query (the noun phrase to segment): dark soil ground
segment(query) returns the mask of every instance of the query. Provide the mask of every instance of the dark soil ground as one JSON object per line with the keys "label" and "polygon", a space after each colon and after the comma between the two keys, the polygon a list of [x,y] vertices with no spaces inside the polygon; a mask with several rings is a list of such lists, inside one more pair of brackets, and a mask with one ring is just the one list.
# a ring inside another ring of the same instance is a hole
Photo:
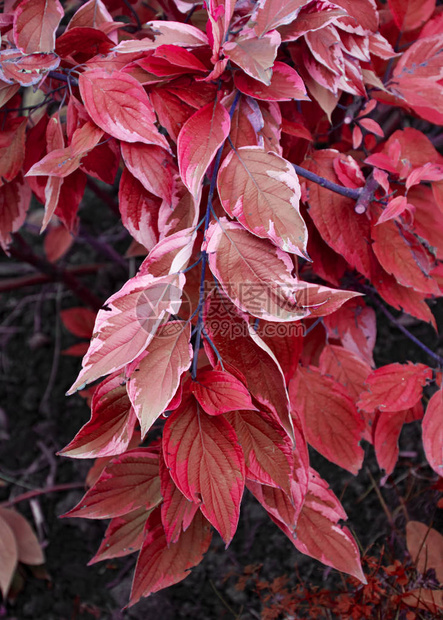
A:
{"label": "dark soil ground", "polygon": [[[0,618],[27,620],[154,619],[173,619],[260,618],[261,604],[257,592],[236,590],[235,585],[247,565],[262,563],[261,578],[269,581],[286,574],[294,586],[300,578],[306,584],[334,587],[341,580],[337,573],[298,553],[250,496],[245,497],[238,534],[227,551],[217,535],[203,562],[184,582],[143,600],[133,608],[122,611],[128,600],[134,562],[132,557],[88,567],[87,563],[99,546],[106,524],[101,522],[58,518],[80,499],[81,488],[42,496],[16,505],[38,531],[45,550],[48,579],[39,579],[23,566],[15,585],[22,586],[15,600],[0,606]],[[63,349],[78,341],[66,331],[60,321],[59,309],[79,305],[75,298],[56,284],[10,291],[1,299],[0,333],[0,476],[8,482],[0,488],[0,501],[5,501],[28,490],[66,483],[82,483],[92,462],[64,459],[55,453],[68,443],[89,416],[89,409],[80,396],[64,397],[78,371],[81,360],[59,354]],[[317,455],[313,455],[313,464],[328,481],[341,499],[349,515],[349,524],[364,551],[372,545],[372,553],[384,546],[402,559],[405,549],[402,533],[406,522],[405,509],[411,518],[442,527],[443,523],[435,517],[436,492],[430,488],[431,471],[426,467],[421,446],[419,426],[414,423],[404,429],[401,440],[401,457],[393,476],[379,489],[386,508],[371,483],[383,479],[370,446],[366,445],[367,458],[363,470],[355,478],[330,464]],[[408,360],[430,362],[426,355],[380,317],[376,356],[379,364]],[[84,282],[103,299],[118,287],[118,269],[112,264]],[[430,327],[411,320],[409,329],[433,349],[443,354],[442,343]],[[69,256],[69,264],[103,260],[87,247],[75,245]],[[114,224],[105,216],[100,221],[105,231]],[[5,260],[0,261],[3,276],[11,268]],[[443,310],[436,307],[437,319],[442,318]]]}

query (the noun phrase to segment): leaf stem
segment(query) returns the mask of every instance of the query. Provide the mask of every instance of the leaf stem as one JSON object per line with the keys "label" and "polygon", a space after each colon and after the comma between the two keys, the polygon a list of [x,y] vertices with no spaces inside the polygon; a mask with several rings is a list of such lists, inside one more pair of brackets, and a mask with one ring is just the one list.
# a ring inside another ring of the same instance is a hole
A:
{"label": "leaf stem", "polygon": [[[194,352],[191,370],[191,377],[195,381],[197,371],[198,355],[200,349],[203,324],[203,308],[205,288],[205,281],[207,258],[207,253],[203,249],[201,254],[202,266],[199,292],[198,315],[196,329],[196,336],[194,348]],[[204,241],[206,238],[206,232],[209,226],[212,209],[212,203],[216,187],[216,183],[218,172],[220,166],[225,140],[217,152],[212,172],[208,197],[204,225]],[[237,91],[233,102],[231,106],[229,115],[231,120],[240,97],[240,92]]]}
{"label": "leaf stem", "polygon": [[59,492],[76,489],[84,488],[84,483],[76,482],[72,483],[68,483],[60,484],[45,488],[37,489],[32,490],[19,495],[15,497],[8,501],[0,503],[0,506],[5,508],[13,506],[23,501],[29,500],[39,496],[44,495],[51,493]]}
{"label": "leaf stem", "polygon": [[296,164],[292,164],[297,174],[321,186],[345,197],[358,201],[364,188],[357,189],[344,187],[314,173]]}
{"label": "leaf stem", "polygon": [[10,247],[8,251],[12,257],[32,265],[48,277],[51,281],[62,282],[80,299],[87,305],[95,310],[101,309],[102,301],[97,297],[72,274],[51,263],[42,257],[35,254],[22,237],[17,233],[13,235],[17,244]]}

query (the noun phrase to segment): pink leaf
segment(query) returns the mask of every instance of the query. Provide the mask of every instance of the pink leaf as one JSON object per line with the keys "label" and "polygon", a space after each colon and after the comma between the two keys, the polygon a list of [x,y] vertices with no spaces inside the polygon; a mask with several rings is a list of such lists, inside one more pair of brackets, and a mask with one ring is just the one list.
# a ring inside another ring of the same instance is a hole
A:
{"label": "pink leaf", "polygon": [[[28,565],[35,566],[45,563],[45,557],[37,537],[27,520],[19,513],[13,510],[0,507],[0,519],[7,523],[11,529],[14,535],[17,548],[18,561]],[[5,558],[2,553],[2,564]]]}
{"label": "pink leaf", "polygon": [[322,374],[315,368],[308,369],[300,367],[295,376],[289,384],[289,394],[292,406],[302,417],[306,431],[307,441],[326,458],[356,475],[362,464],[364,455],[360,444],[364,423],[353,402],[343,387],[331,377]]}
{"label": "pink leaf", "polygon": [[168,142],[158,131],[155,125],[155,115],[146,93],[138,81],[127,74],[120,71],[108,73],[103,70],[95,69],[81,73],[79,80],[79,86],[82,99],[89,114],[94,122],[106,132],[116,138],[126,142],[141,142],[147,144],[156,144],[168,149]]}
{"label": "pink leaf", "polygon": [[346,515],[338,500],[316,473],[312,472],[305,502],[299,517],[297,527],[297,536],[292,541],[299,551],[316,559],[329,566],[352,575],[362,582],[367,583],[361,567],[359,549],[348,528],[337,524],[340,519],[346,519]]}
{"label": "pink leaf", "polygon": [[377,221],[376,225],[382,224],[384,222],[397,218],[401,215],[407,210],[412,211],[412,213],[415,209],[414,206],[408,203],[406,197],[402,196],[398,196],[389,201],[389,202]]}
{"label": "pink leaf", "polygon": [[31,198],[31,189],[24,181],[21,175],[9,183],[3,184],[0,188],[0,245],[7,254],[7,249],[12,240],[12,233],[17,232],[25,221]]}
{"label": "pink leaf", "polygon": [[179,169],[183,182],[195,199],[200,195],[202,182],[204,176],[217,151],[229,134],[230,126],[230,120],[228,112],[219,102],[208,104],[193,114],[183,126],[178,137],[177,145]]}
{"label": "pink leaf", "polygon": [[218,190],[223,207],[230,217],[234,217],[252,233],[262,238],[268,238],[283,250],[295,253],[306,259],[307,229],[299,211],[300,189],[298,178],[291,164],[274,153],[264,151],[256,147],[244,147],[231,152],[225,159],[220,169],[218,177]]}
{"label": "pink leaf", "polygon": [[14,39],[17,46],[24,54],[31,54],[37,52],[53,52],[55,45],[55,35],[59,24],[64,15],[64,9],[58,0],[22,0],[14,12],[14,22],[13,27]]}
{"label": "pink leaf", "polygon": [[98,479],[76,506],[63,516],[96,519],[103,519],[112,518],[124,515],[143,506],[147,509],[154,507],[161,502],[158,456],[146,448],[138,448],[127,452],[113,459],[105,468]]}
{"label": "pink leaf", "polygon": [[88,351],[83,360],[81,373],[67,394],[72,394],[83,386],[106,374],[117,371],[137,357],[146,347],[153,338],[158,327],[169,314],[178,312],[184,277],[176,275],[157,278],[148,275],[134,277],[126,283],[120,291],[109,298],[104,309],[99,310],[94,327],[94,335]]}
{"label": "pink leaf", "polygon": [[266,85],[271,85],[272,69],[281,40],[279,33],[274,30],[260,38],[255,35],[254,32],[243,29],[241,33],[234,39],[225,43],[223,46],[224,55],[241,68],[251,77]]}
{"label": "pink leaf", "polygon": [[125,227],[136,241],[145,247],[148,251],[152,249],[158,241],[159,234],[158,227],[158,214],[161,204],[161,200],[153,195],[125,168],[121,176],[119,187],[119,206],[122,222]]}
{"label": "pink leaf", "polygon": [[116,517],[111,520],[98,550],[94,557],[89,561],[88,566],[97,562],[118,557],[123,557],[140,549],[142,545],[144,536],[144,528],[146,521],[150,514],[151,510],[147,510],[145,506],[143,506],[122,516]]}
{"label": "pink leaf", "polygon": [[306,4],[305,0],[267,0],[258,4],[253,14],[254,27],[256,34],[260,37],[271,30],[285,24],[289,24],[294,21],[302,7]]}
{"label": "pink leaf", "polygon": [[152,37],[139,40],[132,40],[122,41],[114,50],[119,53],[137,53],[155,49],[162,45],[175,45],[186,48],[191,47],[198,47],[208,45],[208,37],[198,28],[191,25],[178,22],[154,20],[147,22],[144,26],[144,32]]}
{"label": "pink leaf", "polygon": [[63,455],[74,458],[102,458],[122,454],[127,450],[135,427],[136,417],[127,393],[123,375],[118,372],[111,375],[99,384],[94,393],[91,404],[91,418],[80,430],[72,441],[59,452]]}
{"label": "pink leaf", "polygon": [[161,507],[161,517],[166,539],[168,544],[177,542],[182,532],[187,530],[198,510],[198,505],[185,497],[177,487],[172,479],[168,469],[164,463],[162,458],[160,464],[161,490],[163,501]]}
{"label": "pink leaf", "polygon": [[142,184],[146,190],[163,199],[171,206],[176,188],[175,178],[177,171],[172,157],[168,151],[156,145],[151,144],[131,143],[122,143],[121,147],[123,160],[130,171]]}
{"label": "pink leaf", "polygon": [[253,404],[248,390],[243,383],[230,373],[218,370],[204,370],[199,373],[195,381],[191,383],[191,391],[206,413],[210,415],[218,415],[241,409],[250,410],[257,410]]}
{"label": "pink leaf", "polygon": [[189,368],[192,357],[192,348],[190,344],[190,324],[178,321],[171,321],[160,327],[156,335],[149,344],[146,350],[127,367],[126,371],[129,376],[127,390],[140,424],[142,437],[144,437],[154,422],[165,410],[178,389],[182,374]]}
{"label": "pink leaf", "polygon": [[409,362],[405,364],[396,363],[384,366],[372,372],[366,380],[366,391],[361,393],[357,406],[364,411],[370,412],[376,408],[389,413],[401,411],[412,407],[421,399],[423,387],[432,377],[432,370],[423,364],[413,364]]}
{"label": "pink leaf", "polygon": [[234,80],[235,86],[243,93],[257,99],[267,101],[289,101],[293,99],[309,101],[305,86],[295,69],[282,62],[276,61],[273,66],[273,70],[270,84],[266,85],[259,81],[243,73],[235,73]]}
{"label": "pink leaf", "polygon": [[292,456],[292,444],[289,438],[278,423],[267,413],[255,411],[238,411],[225,415],[228,422],[233,426],[244,453],[246,465],[246,477],[262,484],[280,488],[289,496],[291,492],[291,482],[293,461]]}

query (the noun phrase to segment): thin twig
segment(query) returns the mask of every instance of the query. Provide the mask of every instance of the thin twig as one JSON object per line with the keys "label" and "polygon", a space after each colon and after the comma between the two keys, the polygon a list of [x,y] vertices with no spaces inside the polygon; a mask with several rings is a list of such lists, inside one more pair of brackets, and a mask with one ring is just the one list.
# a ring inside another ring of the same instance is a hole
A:
{"label": "thin twig", "polygon": [[364,188],[357,189],[349,188],[339,185],[304,168],[295,164],[292,164],[297,174],[321,186],[345,197],[358,201]]}
{"label": "thin twig", "polygon": [[5,508],[13,506],[23,501],[26,501],[34,498],[40,496],[53,493],[60,492],[77,489],[84,489],[84,482],[74,482],[72,483],[68,483],[60,484],[49,487],[39,489],[35,489],[17,496],[5,502],[0,503],[0,506]]}
{"label": "thin twig", "polygon": [[[4,292],[25,287],[51,282],[55,279],[49,275],[38,273],[28,275],[15,278],[0,279],[0,292]],[[64,270],[73,276],[86,275],[98,272],[105,267],[103,264],[97,263],[93,264],[78,266],[69,266]]]}
{"label": "thin twig", "polygon": [[102,301],[85,286],[73,275],[34,253],[30,247],[20,235],[16,233],[13,238],[17,243],[9,248],[10,255],[20,261],[29,263],[46,275],[52,280],[56,282],[62,282],[80,299],[87,305],[95,310],[101,309]]}
{"label": "thin twig", "polygon": [[364,285],[364,288],[377,306],[381,311],[405,336],[419,347],[430,357],[437,362],[438,366],[443,368],[443,358],[429,348],[405,327],[401,324],[376,296],[370,287]]}
{"label": "thin twig", "polygon": [[61,310],[62,288],[60,282],[57,287],[57,296],[55,302],[55,308],[56,312],[55,317],[55,327],[54,350],[52,364],[49,379],[43,396],[40,403],[39,410],[42,413],[49,415],[50,411],[49,405],[50,397],[53,391],[59,365],[61,346],[61,335],[60,314]]}

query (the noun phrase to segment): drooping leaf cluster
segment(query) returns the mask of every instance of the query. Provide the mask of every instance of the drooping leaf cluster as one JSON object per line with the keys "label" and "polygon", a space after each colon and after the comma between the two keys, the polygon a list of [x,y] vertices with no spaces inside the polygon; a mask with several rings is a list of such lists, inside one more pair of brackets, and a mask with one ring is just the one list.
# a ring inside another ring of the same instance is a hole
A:
{"label": "drooping leaf cluster", "polygon": [[[212,526],[228,545],[236,531],[243,493],[246,487],[300,551],[364,581],[357,544],[342,522],[347,516],[338,499],[309,464],[308,444],[329,460],[356,475],[363,463],[362,440],[373,443],[380,467],[391,474],[398,456],[398,440],[403,424],[423,418],[423,440],[429,464],[441,476],[443,464],[443,395],[437,390],[423,413],[422,389],[437,378],[425,364],[393,363],[376,370],[372,356],[377,332],[372,299],[437,326],[428,301],[440,297],[443,284],[443,158],[419,127],[443,124],[443,14],[434,1],[316,0],[234,0],[126,2],[90,0],[65,10],[58,0],[7,0],[0,21],[0,102],[3,127],[0,146],[0,243],[7,253],[27,214],[32,195],[45,205],[41,231],[55,231],[56,221],[75,236],[87,177],[118,187],[120,219],[133,239],[131,253],[146,256],[137,273],[105,302],[92,323],[88,309],[63,314],[63,321],[74,334],[92,339],[70,394],[102,378],[91,398],[91,418],[62,453],[75,458],[99,458],[94,483],[70,516],[112,520],[93,562],[139,551],[131,602],[183,579],[209,548]],[[59,234],[51,244],[51,260],[56,260],[69,242]],[[441,144],[437,126],[431,135]],[[81,343],[71,353],[85,352]]]}

